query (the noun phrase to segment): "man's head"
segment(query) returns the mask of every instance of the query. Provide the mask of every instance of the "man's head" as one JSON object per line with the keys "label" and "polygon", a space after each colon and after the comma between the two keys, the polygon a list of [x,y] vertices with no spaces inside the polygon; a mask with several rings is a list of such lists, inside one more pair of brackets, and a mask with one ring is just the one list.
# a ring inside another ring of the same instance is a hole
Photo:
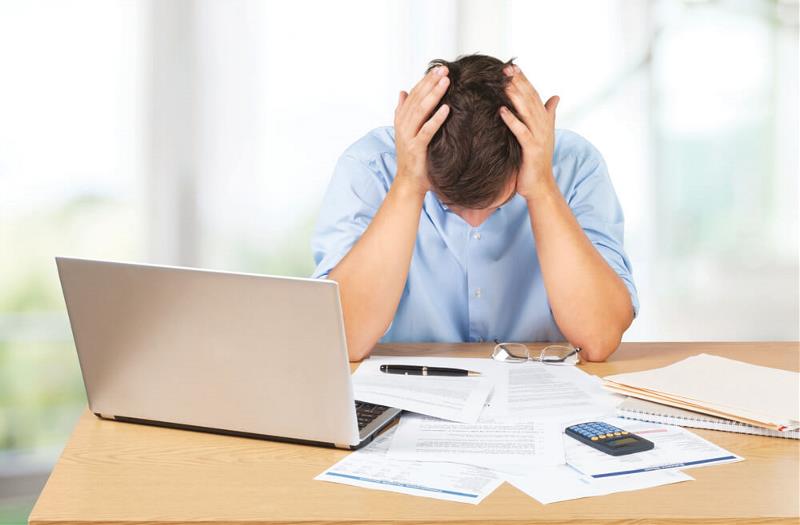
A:
{"label": "man's head", "polygon": [[471,209],[482,209],[495,205],[513,193],[513,184],[521,162],[521,148],[516,138],[498,114],[499,107],[505,106],[514,112],[513,105],[505,93],[505,87],[509,79],[502,71],[505,66],[512,63],[512,59],[505,63],[493,57],[475,54],[460,57],[453,62],[437,59],[429,64],[428,70],[441,65],[447,66],[450,85],[436,109],[443,103],[450,107],[449,116],[428,145],[428,174],[432,187],[445,204]]}

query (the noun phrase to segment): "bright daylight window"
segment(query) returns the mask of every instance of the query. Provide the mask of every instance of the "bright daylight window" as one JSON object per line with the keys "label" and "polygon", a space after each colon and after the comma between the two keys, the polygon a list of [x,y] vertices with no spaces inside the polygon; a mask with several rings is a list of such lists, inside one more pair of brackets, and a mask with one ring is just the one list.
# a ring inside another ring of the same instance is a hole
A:
{"label": "bright daylight window", "polygon": [[626,214],[626,243],[643,307],[626,340],[798,339],[797,197],[798,90],[797,3],[778,1],[499,1],[492,24],[466,10],[481,7],[475,2],[314,1],[272,2],[44,0],[0,2],[0,391],[0,522],[23,520],[86,400],[53,259],[58,254],[304,276],[314,268],[308,243],[318,207],[336,160],[345,148],[373,128],[391,124],[398,90],[411,88],[432,58],[454,58],[460,53],[508,51],[503,60],[515,56],[543,94],[561,94],[558,125],[582,133],[602,151]]}
{"label": "bright daylight window", "polygon": [[67,254],[107,258],[131,259],[143,256],[143,213],[141,203],[142,65],[142,5],[134,2],[50,2],[0,2],[0,85],[0,299],[0,522],[5,523],[6,509],[20,506],[32,496],[24,493],[42,483],[86,401],[53,258],[56,254]]}

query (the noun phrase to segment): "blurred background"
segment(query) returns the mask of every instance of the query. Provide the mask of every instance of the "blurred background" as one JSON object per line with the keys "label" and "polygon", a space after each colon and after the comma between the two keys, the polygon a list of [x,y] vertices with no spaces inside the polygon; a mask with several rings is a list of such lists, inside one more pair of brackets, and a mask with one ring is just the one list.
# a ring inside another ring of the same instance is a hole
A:
{"label": "blurred background", "polygon": [[603,152],[626,215],[626,242],[643,308],[625,340],[798,340],[798,1],[736,0],[385,1],[212,1],[4,0],[0,8],[0,523],[23,522],[86,401],[53,257],[69,255],[307,277],[314,267],[308,243],[319,204],[338,155],[371,128],[391,124],[398,90],[411,88],[431,60],[479,52],[517,61],[544,96],[561,95],[557,126],[581,132]]}

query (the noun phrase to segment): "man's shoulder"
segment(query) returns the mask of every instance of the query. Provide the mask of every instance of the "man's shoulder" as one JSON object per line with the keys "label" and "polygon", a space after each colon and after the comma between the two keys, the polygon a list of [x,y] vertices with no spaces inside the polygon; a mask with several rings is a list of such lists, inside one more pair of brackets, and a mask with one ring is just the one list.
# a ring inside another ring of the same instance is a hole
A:
{"label": "man's shoulder", "polygon": [[394,128],[390,125],[373,129],[345,149],[343,156],[348,156],[368,165],[373,163],[386,155],[396,156],[396,152],[394,134]]}
{"label": "man's shoulder", "polygon": [[598,149],[587,139],[578,133],[574,131],[566,129],[556,129],[554,156],[557,162],[560,158],[565,160],[571,158],[579,161],[583,161],[594,158],[602,161],[602,157]]}
{"label": "man's shoulder", "polygon": [[380,189],[380,194],[384,196],[388,191],[394,179],[396,168],[396,153],[394,137],[394,128],[386,126],[373,129],[346,148],[338,160],[334,175],[334,184],[343,184],[354,187],[370,187]]}

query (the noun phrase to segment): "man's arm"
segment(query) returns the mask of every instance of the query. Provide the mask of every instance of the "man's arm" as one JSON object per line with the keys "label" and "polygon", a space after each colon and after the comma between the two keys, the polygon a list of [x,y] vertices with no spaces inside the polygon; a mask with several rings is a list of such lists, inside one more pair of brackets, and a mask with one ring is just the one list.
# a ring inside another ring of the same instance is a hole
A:
{"label": "man's arm", "polygon": [[350,359],[354,361],[366,357],[391,323],[400,300],[406,281],[415,243],[424,198],[429,188],[426,164],[428,143],[447,117],[450,108],[444,104],[430,117],[431,112],[441,99],[449,84],[446,67],[439,67],[429,72],[409,93],[401,92],[395,115],[395,137],[397,153],[397,173],[386,197],[367,229],[350,251],[330,272],[329,278],[338,281]]}
{"label": "man's arm", "polygon": [[581,355],[590,361],[602,361],[617,349],[623,333],[633,321],[633,309],[629,293],[621,279],[606,262],[584,233],[556,184],[552,172],[555,113],[559,97],[551,97],[544,105],[536,91],[517,66],[505,72],[513,78],[506,89],[520,118],[515,117],[507,108],[501,108],[501,116],[520,142],[523,149],[523,160],[517,180],[517,192],[527,200],[532,227],[545,286],[556,323],[569,341],[583,350]]}

